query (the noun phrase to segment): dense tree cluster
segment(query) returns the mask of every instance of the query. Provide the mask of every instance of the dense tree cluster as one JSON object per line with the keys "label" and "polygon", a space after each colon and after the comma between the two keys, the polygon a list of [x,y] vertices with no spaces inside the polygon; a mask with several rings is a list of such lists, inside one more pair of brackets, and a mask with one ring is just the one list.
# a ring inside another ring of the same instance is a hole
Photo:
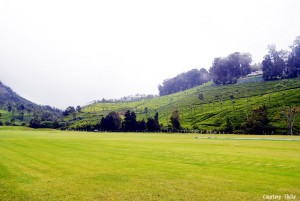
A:
{"label": "dense tree cluster", "polygon": [[127,132],[140,131],[151,131],[153,132],[160,131],[160,127],[158,117],[158,113],[156,113],[154,117],[149,117],[146,122],[143,120],[138,121],[136,118],[136,115],[134,111],[131,111],[127,110],[124,115],[124,119],[123,121],[119,113],[115,112],[111,112],[100,120],[99,124],[96,125],[96,128],[100,130],[111,131],[123,131]]}
{"label": "dense tree cluster", "polygon": [[147,120],[147,124],[146,122],[147,128],[147,130],[152,132],[157,131],[161,130],[160,129],[160,127],[158,118],[158,114],[157,111],[154,117],[155,118],[149,117]]}
{"label": "dense tree cluster", "polygon": [[288,69],[287,72],[290,78],[291,77],[295,77],[299,75],[300,75],[300,36],[298,36],[294,41],[294,42],[291,47],[290,45],[291,51],[288,57],[287,64]]}
{"label": "dense tree cluster", "polygon": [[122,124],[122,120],[120,116],[117,112],[110,112],[107,116],[102,118],[98,127],[103,130],[107,130],[114,131],[120,129]]}
{"label": "dense tree cluster", "polygon": [[271,129],[271,127],[269,125],[269,121],[267,113],[267,107],[264,105],[258,108],[253,110],[251,115],[247,118],[247,121],[243,124],[244,130],[247,132],[245,133],[256,134],[261,134],[269,132]]}
{"label": "dense tree cluster", "polygon": [[131,113],[128,109],[125,113],[125,118],[123,126],[124,130],[128,131],[135,130],[136,128],[137,123],[136,119],[136,115],[135,112],[132,111]]}
{"label": "dense tree cluster", "polygon": [[180,119],[179,112],[178,110],[174,110],[172,113],[172,115],[170,119],[171,124],[172,124],[173,129],[178,130],[182,129],[181,128],[180,123]]}
{"label": "dense tree cluster", "polygon": [[263,62],[262,60],[263,79],[266,80],[271,80],[280,79],[284,78],[285,74],[286,62],[285,63],[286,52],[282,50],[280,51],[276,51],[276,47],[273,45],[271,46],[269,46],[269,53],[266,55],[265,56]]}
{"label": "dense tree cluster", "polygon": [[68,115],[76,113],[76,111],[74,107],[72,106],[68,106],[70,107],[67,107],[63,113],[64,116],[68,116]]}
{"label": "dense tree cluster", "polygon": [[232,84],[236,83],[239,78],[248,74],[251,72],[250,63],[252,62],[252,58],[251,54],[247,53],[242,53],[236,52],[231,54],[224,58],[220,57],[214,59],[212,66],[210,69],[210,75],[215,84]]}
{"label": "dense tree cluster", "polygon": [[201,70],[195,69],[193,69],[187,72],[183,73],[180,74],[173,78],[165,80],[162,85],[159,85],[158,90],[159,88],[159,93],[161,96],[170,94],[182,91],[193,87],[198,86],[210,80],[209,74],[207,70],[203,68],[199,69]]}
{"label": "dense tree cluster", "polygon": [[263,78],[266,81],[287,78],[294,78],[300,75],[300,36],[296,38],[296,39],[291,47],[291,52],[285,51],[283,50],[277,51],[275,45],[271,45],[268,47],[269,51],[267,55],[266,54],[262,62]]}
{"label": "dense tree cluster", "polygon": [[203,68],[199,70],[195,69],[189,71],[185,73],[182,73],[173,78],[165,80],[162,85],[159,85],[158,89],[161,96],[170,94],[185,90],[203,84],[211,79],[216,84],[236,84],[238,79],[251,73],[252,72],[262,69],[263,73],[263,80],[272,80],[286,78],[293,78],[300,75],[300,37],[299,35],[291,46],[291,51],[277,51],[274,45],[269,46],[269,52],[264,58],[262,62],[251,65],[252,57],[250,53],[245,53],[235,52],[225,57],[218,57],[214,59],[212,65],[209,70],[209,73]]}
{"label": "dense tree cluster", "polygon": [[199,70],[198,69],[194,69],[184,73],[182,73],[173,78],[165,80],[162,85],[158,86],[160,96],[171,94],[191,88],[198,86],[212,79],[216,84],[229,84],[236,83],[238,78],[242,76],[248,75],[251,71],[250,63],[252,62],[252,57],[250,53],[245,53],[235,52],[223,58],[221,57],[215,58],[209,72],[203,68]]}

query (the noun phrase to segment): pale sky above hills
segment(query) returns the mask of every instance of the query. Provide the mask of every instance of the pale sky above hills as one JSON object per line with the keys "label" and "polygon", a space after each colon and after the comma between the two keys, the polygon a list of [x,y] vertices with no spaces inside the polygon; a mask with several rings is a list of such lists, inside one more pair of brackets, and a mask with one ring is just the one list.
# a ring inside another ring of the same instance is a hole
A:
{"label": "pale sky above hills", "polygon": [[198,1],[184,0],[180,1],[172,0],[154,0],[150,1],[134,0],[116,0],[104,1],[88,0],[84,1],[72,0],[0,0],[0,80],[19,94],[34,102],[45,105],[51,105],[62,109],[69,105],[81,105],[93,100],[105,98],[120,98],[127,95],[139,93],[158,94],[157,86],[165,79],[194,68],[209,68],[215,57],[224,56],[236,51],[251,53],[255,62],[260,62],[266,53],[268,44],[275,43],[278,49],[286,49],[300,33],[300,0],[220,0]]}

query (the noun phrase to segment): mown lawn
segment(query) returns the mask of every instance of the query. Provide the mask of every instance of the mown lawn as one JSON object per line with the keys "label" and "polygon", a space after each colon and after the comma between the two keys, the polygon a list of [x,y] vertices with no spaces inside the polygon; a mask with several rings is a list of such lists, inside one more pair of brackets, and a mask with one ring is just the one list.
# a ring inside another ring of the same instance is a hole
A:
{"label": "mown lawn", "polygon": [[75,132],[48,130],[37,130],[2,127],[0,131],[0,200],[210,200],[264,200],[263,195],[277,195],[292,194],[296,196],[296,200],[300,200],[300,137],[282,136],[201,135],[193,134],[148,134],[94,133]]}

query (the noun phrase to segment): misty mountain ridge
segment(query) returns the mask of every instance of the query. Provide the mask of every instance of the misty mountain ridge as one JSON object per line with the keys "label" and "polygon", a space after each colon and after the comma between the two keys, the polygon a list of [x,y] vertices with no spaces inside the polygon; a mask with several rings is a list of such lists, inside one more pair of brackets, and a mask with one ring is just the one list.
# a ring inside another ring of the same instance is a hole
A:
{"label": "misty mountain ridge", "polygon": [[28,123],[31,119],[35,117],[39,117],[45,121],[52,121],[57,119],[61,117],[62,111],[56,108],[47,105],[45,106],[34,103],[22,97],[15,92],[9,87],[4,84],[0,81],[0,111],[2,120],[4,120],[3,124],[10,125],[19,125]]}

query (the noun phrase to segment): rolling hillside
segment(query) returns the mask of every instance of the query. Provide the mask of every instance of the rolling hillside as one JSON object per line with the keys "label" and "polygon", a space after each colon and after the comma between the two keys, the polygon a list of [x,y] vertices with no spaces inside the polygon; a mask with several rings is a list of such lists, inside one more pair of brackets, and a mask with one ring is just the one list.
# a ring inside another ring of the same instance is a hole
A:
{"label": "rolling hillside", "polygon": [[[136,111],[137,119],[147,119],[147,117],[154,116],[156,110],[159,114],[159,122],[165,126],[170,124],[169,120],[173,110],[179,110],[181,124],[184,128],[206,130],[223,130],[225,127],[225,121],[228,116],[231,120],[237,131],[241,125],[247,118],[247,116],[251,114],[252,110],[262,105],[266,105],[268,109],[268,116],[270,120],[270,124],[275,127],[274,132],[281,133],[286,133],[286,126],[280,117],[280,113],[283,106],[296,106],[300,111],[300,78],[265,82],[248,83],[232,85],[215,85],[211,82],[188,90],[173,94],[152,99],[135,102],[113,103],[97,103],[89,105],[83,108],[82,112],[78,114],[76,118],[68,117],[70,128],[75,129],[84,127],[84,125],[95,125],[99,122],[100,118],[106,115],[111,111],[116,111],[123,115],[126,110]],[[300,132],[300,115],[298,115],[295,124],[295,131]],[[199,94],[203,94],[203,99],[199,100]]]}
{"label": "rolling hillside", "polygon": [[47,121],[51,121],[60,118],[61,114],[61,111],[57,109],[50,106],[44,106],[36,104],[20,96],[9,87],[0,82],[0,112],[1,116],[0,121],[2,124],[11,125],[27,125],[30,120],[35,116],[38,116],[42,120]]}

